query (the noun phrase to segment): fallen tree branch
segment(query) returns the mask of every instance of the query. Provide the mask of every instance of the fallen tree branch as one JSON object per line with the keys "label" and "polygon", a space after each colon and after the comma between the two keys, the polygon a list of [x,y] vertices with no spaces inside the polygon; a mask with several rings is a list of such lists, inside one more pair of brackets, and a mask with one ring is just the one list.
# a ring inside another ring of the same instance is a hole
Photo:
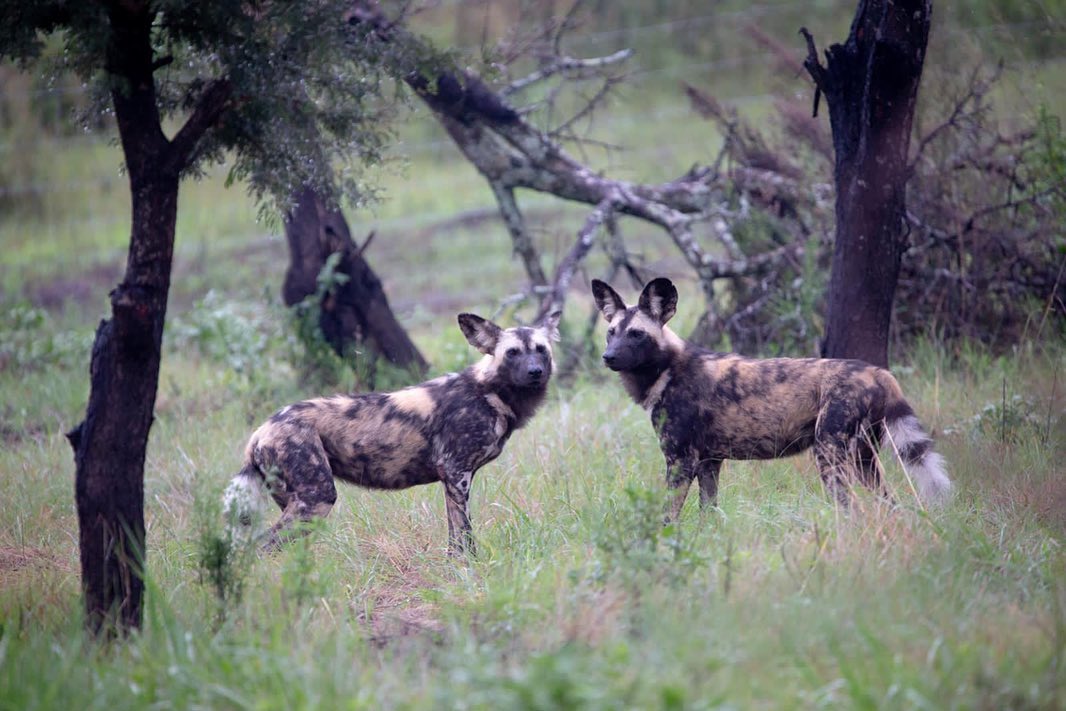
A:
{"label": "fallen tree branch", "polygon": [[505,99],[533,85],[556,75],[561,75],[573,79],[585,79],[599,75],[603,68],[626,61],[632,56],[632,50],[624,49],[610,55],[592,58],[580,59],[567,56],[563,57],[557,57],[548,64],[524,77],[513,81],[499,90],[499,95]]}
{"label": "fallen tree branch", "polygon": [[601,226],[610,219],[616,205],[613,196],[604,200],[592,211],[579,231],[575,242],[568,253],[558,264],[551,290],[542,300],[535,321],[539,322],[542,318],[563,309],[571,281],[579,265],[587,255],[593,246],[596,233]]}

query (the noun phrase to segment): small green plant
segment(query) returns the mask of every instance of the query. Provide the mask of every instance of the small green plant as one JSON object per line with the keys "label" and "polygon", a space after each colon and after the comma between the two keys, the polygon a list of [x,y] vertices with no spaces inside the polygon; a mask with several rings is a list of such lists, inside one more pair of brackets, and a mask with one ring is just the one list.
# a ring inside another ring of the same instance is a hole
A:
{"label": "small green plant", "polygon": [[200,299],[187,314],[173,321],[168,332],[178,347],[194,347],[204,357],[226,365],[246,382],[257,373],[268,369],[270,345],[262,315],[255,315],[239,303],[225,298],[213,289]]}
{"label": "small green plant", "polygon": [[298,523],[288,537],[285,547],[286,559],[283,566],[281,576],[283,600],[297,609],[302,609],[326,592],[325,578],[315,557],[314,544],[325,525],[321,519]]}
{"label": "small green plant", "polygon": [[87,361],[91,346],[91,334],[60,331],[48,313],[25,302],[19,302],[9,307],[0,322],[0,370],[35,371],[53,367],[71,367]]}
{"label": "small green plant", "polygon": [[663,523],[668,493],[661,489],[650,489],[628,484],[623,491],[624,499],[604,513],[601,524],[593,531],[593,540],[600,555],[601,571],[612,571],[625,575],[662,575],[672,582],[681,582],[706,562],[692,544],[692,540],[684,536],[679,522]]}
{"label": "small green plant", "polygon": [[[224,521],[218,496],[200,495],[195,500],[196,519],[198,524],[198,565],[199,583],[211,591],[214,604],[214,618],[216,629],[224,623],[233,607],[240,604],[243,595],[245,583],[255,551],[254,540],[242,537],[235,532],[240,530],[235,521]],[[231,510],[228,515],[236,515]]]}
{"label": "small green plant", "polygon": [[351,391],[365,389],[391,390],[417,382],[418,374],[392,365],[369,351],[359,350],[354,343],[347,344],[343,353],[338,353],[322,332],[321,321],[323,307],[351,277],[337,270],[342,254],[334,251],[327,259],[317,277],[317,290],[289,309],[287,321],[289,337],[288,357],[293,366],[300,374],[303,385],[319,390],[336,389]]}
{"label": "small green plant", "polygon": [[320,324],[323,305],[337,290],[349,280],[349,276],[336,270],[342,256],[340,252],[334,252],[327,259],[317,277],[316,291],[289,309],[287,322],[289,338],[288,356],[290,361],[300,374],[303,384],[318,388],[338,387],[348,390],[355,390],[359,380],[351,364],[360,355],[353,346],[347,349],[345,354],[338,354],[326,339]]}
{"label": "small green plant", "polygon": [[985,404],[982,409],[969,418],[944,429],[946,435],[962,433],[974,440],[991,440],[1006,444],[1014,444],[1029,438],[1042,436],[1048,424],[1047,419],[1050,415],[1044,409],[1044,413],[1031,398],[1016,394],[997,402],[990,402]]}

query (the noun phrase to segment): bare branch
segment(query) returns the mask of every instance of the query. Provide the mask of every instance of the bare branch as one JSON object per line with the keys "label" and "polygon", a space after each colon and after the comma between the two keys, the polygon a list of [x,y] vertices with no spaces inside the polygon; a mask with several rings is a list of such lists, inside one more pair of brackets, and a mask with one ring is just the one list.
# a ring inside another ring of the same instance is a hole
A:
{"label": "bare branch", "polygon": [[745,29],[748,34],[759,44],[768,49],[775,56],[780,67],[792,75],[798,76],[804,69],[803,63],[792,52],[790,48],[785,46],[781,41],[768,33],[756,24],[749,24]]}
{"label": "bare branch", "polygon": [[818,113],[819,102],[821,93],[826,90],[826,84],[828,80],[828,74],[826,68],[822,66],[818,57],[815,43],[813,37],[806,27],[801,27],[800,32],[806,40],[808,54],[803,64],[815,83],[815,92],[813,102],[812,116],[816,117]]}
{"label": "bare branch", "polygon": [[190,163],[200,140],[206,132],[216,124],[225,110],[232,95],[232,84],[226,79],[217,79],[207,84],[188,119],[171,141],[167,159],[167,168],[181,171]]}
{"label": "bare branch", "polygon": [[569,133],[569,129],[579,121],[591,115],[607,97],[616,85],[622,82],[625,77],[619,76],[605,78],[602,84],[595,94],[587,99],[582,107],[569,118],[561,123],[548,134],[555,139]]}
{"label": "bare branch", "polygon": [[634,288],[641,288],[646,281],[642,276],[637,266],[631,261],[613,212],[607,216],[606,225],[607,238],[604,242],[604,249],[610,260],[611,265],[607,282],[612,283],[618,272],[623,270],[627,273]]}
{"label": "bare branch", "polygon": [[632,50],[624,49],[607,56],[583,59],[579,59],[567,56],[559,57],[537,70],[522,78],[513,81],[499,90],[500,97],[506,98],[531,86],[558,74],[562,75],[568,79],[587,79],[601,74],[603,69],[611,65],[623,62],[632,57]]}
{"label": "bare branch", "polygon": [[526,229],[524,220],[515,199],[513,189],[504,185],[497,181],[490,180],[490,186],[497,200],[504,221],[511,235],[515,253],[521,257],[532,286],[540,286],[548,283],[540,263],[539,256]]}
{"label": "bare branch", "polygon": [[576,242],[566,256],[562,259],[557,267],[551,290],[542,300],[536,318],[537,322],[546,315],[562,310],[572,278],[579,265],[592,248],[597,230],[609,219],[614,208],[613,195],[598,204],[579,231]]}
{"label": "bare branch", "polygon": [[914,152],[914,156],[908,166],[908,176],[912,175],[919,161],[924,155],[930,144],[942,134],[950,129],[957,129],[962,118],[967,115],[966,107],[972,103],[979,103],[985,96],[992,82],[997,80],[999,72],[987,82],[978,80],[981,68],[978,64],[973,69],[964,94],[956,100],[948,117],[924,136],[920,141]]}

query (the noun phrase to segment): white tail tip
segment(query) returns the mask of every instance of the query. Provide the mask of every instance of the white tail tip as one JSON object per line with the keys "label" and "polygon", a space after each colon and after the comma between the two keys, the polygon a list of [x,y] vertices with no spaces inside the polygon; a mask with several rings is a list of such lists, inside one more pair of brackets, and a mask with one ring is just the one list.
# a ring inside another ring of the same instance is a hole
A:
{"label": "white tail tip", "polygon": [[952,484],[945,471],[945,462],[942,456],[935,452],[927,452],[919,462],[909,467],[910,473],[914,477],[919,496],[924,502],[934,505],[941,505],[949,498],[952,488]]}
{"label": "white tail tip", "polygon": [[260,481],[255,477],[238,474],[227,487],[223,495],[223,511],[226,527],[233,540],[252,540],[260,531],[265,514],[265,498]]}

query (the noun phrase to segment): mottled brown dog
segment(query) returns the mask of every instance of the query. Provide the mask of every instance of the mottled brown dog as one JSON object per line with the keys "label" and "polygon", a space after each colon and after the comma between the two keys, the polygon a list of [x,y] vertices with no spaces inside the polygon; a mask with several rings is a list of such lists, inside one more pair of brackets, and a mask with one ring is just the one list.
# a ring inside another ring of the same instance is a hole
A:
{"label": "mottled brown dog", "polygon": [[469,342],[485,355],[479,362],[458,373],[453,373],[396,392],[343,395],[308,400],[282,408],[252,434],[246,449],[244,465],[226,492],[229,515],[250,523],[241,507],[264,483],[283,514],[268,532],[264,546],[276,549],[294,523],[328,515],[337,497],[333,478],[374,489],[399,489],[436,482],[444,484],[449,529],[449,550],[475,552],[467,506],[472,478],[479,468],[498,457],[511,434],[529,421],[544,398],[553,367],[551,340],[558,340],[558,312],[539,326],[504,329],[473,314],[459,314],[458,323]]}
{"label": "mottled brown dog", "polygon": [[646,285],[636,306],[629,308],[608,284],[593,279],[592,288],[596,304],[609,325],[603,359],[607,367],[619,373],[629,394],[649,412],[667,462],[667,485],[676,492],[669,506],[668,519],[677,518],[693,479],[698,479],[702,505],[715,503],[720,467],[724,459],[755,460],[790,456],[812,447],[821,478],[837,500],[846,505],[854,476],[869,487],[884,492],[877,452],[886,432],[924,500],[938,501],[951,490],[941,457],[931,450],[932,442],[919,423],[894,377],[888,371],[860,361],[828,359],[755,359],[705,350],[679,337],[665,325],[676,312],[677,290],[668,279],[658,278]]}

